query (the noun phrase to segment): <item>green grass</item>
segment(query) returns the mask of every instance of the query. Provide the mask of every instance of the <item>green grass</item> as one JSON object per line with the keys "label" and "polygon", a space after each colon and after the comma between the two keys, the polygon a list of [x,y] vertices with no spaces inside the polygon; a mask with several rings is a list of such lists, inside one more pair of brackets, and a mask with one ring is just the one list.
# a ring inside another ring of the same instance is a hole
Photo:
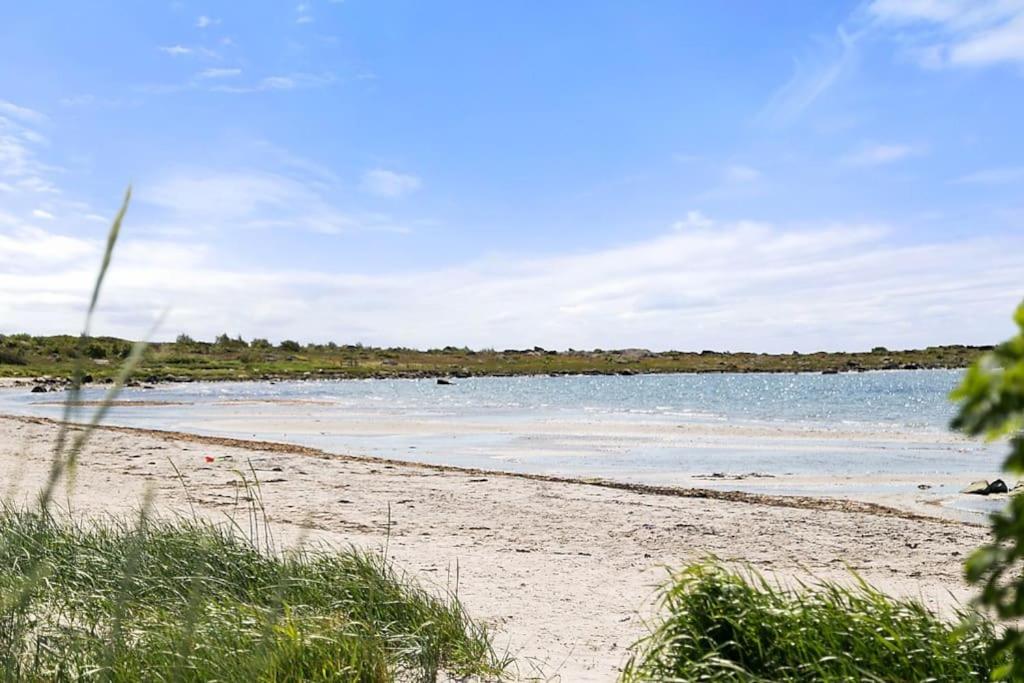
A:
{"label": "green grass", "polygon": [[[261,340],[246,341],[222,337],[214,343],[184,338],[176,342],[151,342],[137,372],[144,381],[183,379],[206,380],[247,379],[478,376],[548,374],[616,374],[682,372],[809,372],[915,368],[956,368],[968,366],[982,351],[980,347],[948,346],[902,351],[876,350],[859,353],[765,354],[750,353],[609,351],[481,350],[451,347],[423,351],[403,348],[371,348],[358,345],[310,344],[301,347],[293,342],[273,346]],[[121,359],[128,357],[132,342],[108,337],[91,337],[86,345],[73,336],[34,337],[22,334],[0,335],[0,376],[70,376],[76,366],[96,380],[112,377]]]}
{"label": "green grass", "polygon": [[0,509],[0,675],[5,681],[98,680],[261,681],[342,680],[364,681],[435,680],[440,671],[461,675],[497,676],[505,664],[494,655],[486,631],[470,622],[455,599],[440,600],[398,574],[378,556],[357,551],[308,551],[276,555],[255,547],[236,531],[192,520],[73,522],[42,511]]}
{"label": "green grass", "polygon": [[962,612],[956,624],[945,622],[915,601],[893,599],[863,584],[851,589],[830,583],[797,591],[782,590],[755,574],[734,573],[715,564],[699,564],[680,572],[665,589],[662,598],[663,619],[648,637],[637,644],[623,675],[623,681],[986,681],[997,663],[989,653],[997,635],[989,622]]}

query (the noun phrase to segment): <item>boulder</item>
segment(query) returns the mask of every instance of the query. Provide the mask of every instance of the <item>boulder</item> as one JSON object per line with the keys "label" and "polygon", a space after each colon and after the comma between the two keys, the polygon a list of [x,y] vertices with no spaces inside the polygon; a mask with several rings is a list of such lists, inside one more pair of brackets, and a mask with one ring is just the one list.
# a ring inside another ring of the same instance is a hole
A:
{"label": "boulder", "polygon": [[1009,489],[1006,483],[1002,479],[997,479],[990,483],[988,487],[987,494],[1007,493]]}
{"label": "boulder", "polygon": [[979,480],[969,483],[965,488],[961,490],[961,493],[967,494],[988,495],[989,482],[985,480]]}
{"label": "boulder", "polygon": [[437,386],[438,385],[452,385],[452,382],[446,379],[442,378],[438,378],[436,381]]}
{"label": "boulder", "polygon": [[1009,489],[1006,483],[1002,479],[997,479],[990,482],[980,480],[972,482],[966,487],[960,491],[962,494],[986,495],[1008,493]]}

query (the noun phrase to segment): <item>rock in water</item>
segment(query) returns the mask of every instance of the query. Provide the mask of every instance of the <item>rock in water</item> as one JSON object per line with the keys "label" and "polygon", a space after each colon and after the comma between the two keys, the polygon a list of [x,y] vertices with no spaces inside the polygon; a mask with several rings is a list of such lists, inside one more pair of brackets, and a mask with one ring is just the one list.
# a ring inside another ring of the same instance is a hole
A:
{"label": "rock in water", "polygon": [[443,378],[440,378],[436,380],[437,385],[452,385],[452,382],[448,380]]}
{"label": "rock in water", "polygon": [[968,486],[961,490],[961,493],[967,494],[986,495],[989,493],[989,483],[985,480],[978,480],[970,483]]}
{"label": "rock in water", "polygon": [[1008,488],[1005,482],[1001,479],[997,479],[988,485],[987,494],[1008,493]]}

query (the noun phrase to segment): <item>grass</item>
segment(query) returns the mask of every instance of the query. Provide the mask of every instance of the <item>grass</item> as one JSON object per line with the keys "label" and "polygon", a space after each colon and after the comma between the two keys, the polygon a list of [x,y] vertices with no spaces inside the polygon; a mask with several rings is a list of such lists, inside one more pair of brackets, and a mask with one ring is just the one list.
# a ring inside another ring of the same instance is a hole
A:
{"label": "grass", "polygon": [[321,680],[385,681],[396,680],[433,681],[441,671],[456,675],[498,676],[504,665],[494,654],[485,630],[471,623],[455,599],[441,600],[399,575],[379,556],[356,551],[310,551],[271,555],[232,529],[192,520],[110,520],[89,523],[57,518],[49,513],[5,507],[0,512],[0,674],[7,681],[81,680],[280,681]]}
{"label": "grass", "polygon": [[[759,354],[753,353],[609,351],[548,351],[540,349],[493,351],[451,347],[423,351],[403,348],[372,348],[359,345],[309,344],[304,346],[287,341],[275,346],[261,340],[244,341],[223,335],[215,342],[198,342],[184,336],[176,342],[151,343],[139,366],[139,376],[146,381],[179,380],[473,376],[500,376],[546,374],[615,374],[692,372],[822,372],[914,368],[965,368],[984,350],[980,347],[946,346],[918,350],[890,351],[882,348],[860,353]],[[36,377],[44,375],[70,377],[76,366],[95,381],[113,377],[119,361],[129,355],[133,342],[109,337],[90,338],[87,344],[72,336],[35,337],[23,334],[0,335],[0,376]]]}
{"label": "grass", "polygon": [[648,637],[636,644],[623,675],[624,682],[653,681],[986,681],[997,664],[990,653],[997,636],[991,623],[965,611],[955,623],[945,622],[916,601],[893,599],[862,583],[853,589],[829,583],[797,591],[783,590],[754,573],[736,573],[713,563],[693,565],[679,573],[662,591],[663,618]]}

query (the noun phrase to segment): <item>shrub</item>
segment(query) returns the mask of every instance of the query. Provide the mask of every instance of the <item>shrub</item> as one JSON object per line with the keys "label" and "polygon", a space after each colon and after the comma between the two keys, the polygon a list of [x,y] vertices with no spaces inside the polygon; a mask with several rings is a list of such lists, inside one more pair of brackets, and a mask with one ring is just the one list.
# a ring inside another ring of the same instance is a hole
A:
{"label": "shrub", "polygon": [[0,349],[0,364],[15,365],[26,365],[27,361],[24,356],[17,352],[4,349]]}
{"label": "shrub", "polygon": [[635,645],[623,674],[624,681],[881,681],[949,681],[986,680],[994,666],[987,649],[995,640],[993,625],[985,621],[963,617],[962,624],[945,623],[916,601],[892,599],[862,583],[852,590],[832,583],[799,592],[777,588],[756,574],[742,575],[713,564],[697,564],[682,571],[662,591],[664,619],[649,636]]}
{"label": "shrub", "polygon": [[279,349],[292,352],[297,352],[301,350],[301,345],[297,342],[293,340],[283,340],[279,345]]}
{"label": "shrub", "polygon": [[[960,409],[951,426],[972,436],[984,436],[990,439],[1009,437],[1010,452],[1004,463],[1004,471],[1018,476],[1024,473],[1024,302],[1017,308],[1014,319],[1019,331],[1014,337],[981,356],[968,370],[959,386],[950,396],[960,402]],[[993,540],[976,551],[967,561],[966,570],[968,580],[982,586],[980,603],[994,610],[999,618],[1008,622],[1004,636],[996,646],[999,651],[1010,655],[1010,662],[996,673],[997,677],[1024,681],[1024,636],[1019,623],[1024,616],[1024,495],[1012,495],[1005,509],[991,517]]]}
{"label": "shrub", "polygon": [[100,344],[93,342],[88,345],[86,349],[86,356],[93,359],[103,359],[107,357],[107,349]]}

